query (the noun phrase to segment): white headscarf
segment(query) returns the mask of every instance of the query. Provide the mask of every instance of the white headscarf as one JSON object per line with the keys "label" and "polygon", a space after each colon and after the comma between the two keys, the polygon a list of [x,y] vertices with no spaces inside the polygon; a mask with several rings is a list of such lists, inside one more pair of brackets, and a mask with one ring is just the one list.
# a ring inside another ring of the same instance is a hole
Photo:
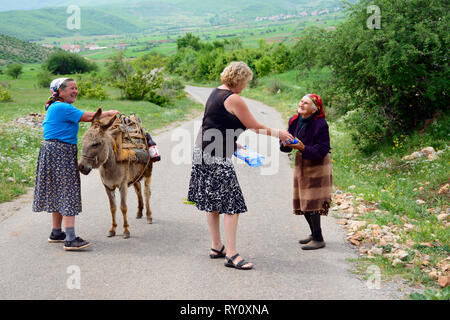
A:
{"label": "white headscarf", "polygon": [[70,79],[68,78],[59,78],[54,80],[53,80],[50,85],[50,91],[51,91],[53,95],[55,95],[57,94],[59,89],[61,85],[65,80]]}

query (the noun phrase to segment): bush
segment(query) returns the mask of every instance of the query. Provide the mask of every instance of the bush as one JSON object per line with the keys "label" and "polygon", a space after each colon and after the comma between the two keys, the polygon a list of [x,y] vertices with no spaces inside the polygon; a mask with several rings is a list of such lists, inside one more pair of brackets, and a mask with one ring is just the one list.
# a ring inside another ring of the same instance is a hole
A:
{"label": "bush", "polygon": [[304,69],[309,70],[316,66],[319,67],[330,64],[327,50],[332,33],[323,29],[316,27],[308,27],[304,32],[301,38],[296,42],[292,48],[292,63],[295,68],[300,70]]}
{"label": "bush", "polygon": [[[450,45],[448,30],[450,14],[450,5],[448,1],[418,0],[362,0],[358,4],[351,6],[349,18],[338,27],[329,46],[328,56],[331,60],[336,81],[352,98],[359,109],[356,113],[361,114],[361,119],[367,126],[355,124],[359,131],[358,135],[369,140],[363,142],[361,137],[359,145],[365,150],[375,150],[377,144],[384,139],[389,141],[393,136],[403,133],[407,134],[415,129],[421,124],[423,119],[431,118],[436,111],[448,108],[448,83],[450,76],[450,68],[448,62],[448,49]],[[370,30],[366,25],[369,15],[367,11],[368,5],[377,5],[382,12],[381,29]],[[376,132],[366,132],[370,130],[381,130]]]}
{"label": "bush", "polygon": [[269,57],[265,56],[255,62],[255,67],[258,77],[263,77],[271,72],[272,68],[272,61]]}
{"label": "bush", "polygon": [[160,88],[163,80],[161,74],[161,69],[155,69],[149,72],[145,72],[141,70],[137,70],[133,75],[129,76],[123,81],[117,81],[115,84],[116,87],[120,88],[122,92],[122,96],[130,100],[144,100],[147,95],[151,92],[156,90]]}
{"label": "bush", "polygon": [[21,64],[11,64],[7,66],[6,74],[14,79],[18,79],[19,77],[23,72],[23,68]]}
{"label": "bush", "polygon": [[94,63],[89,61],[75,53],[71,53],[63,51],[59,51],[54,53],[50,55],[45,64],[45,68],[50,72],[54,74],[65,74],[84,73],[94,71],[98,69],[97,65]]}
{"label": "bush", "polygon": [[79,80],[81,81],[77,81],[77,84],[79,93],[79,97],[85,97],[90,99],[101,100],[105,100],[108,96],[104,88],[98,83],[94,85],[92,81],[93,80]]}
{"label": "bush", "polygon": [[12,99],[10,93],[4,88],[0,84],[0,102],[7,102],[12,101]]}
{"label": "bush", "polygon": [[108,72],[108,79],[114,83],[118,81],[122,81],[126,79],[133,73],[133,66],[127,62],[125,57],[123,51],[121,51],[111,58],[111,61],[106,64]]}
{"label": "bush", "polygon": [[159,94],[151,90],[148,96],[148,101],[163,107],[169,104],[170,103],[170,99],[168,96]]}
{"label": "bush", "polygon": [[38,73],[36,79],[37,77],[37,83],[38,87],[43,88],[49,88],[50,84],[54,78],[54,75],[46,69],[44,68],[42,68]]}
{"label": "bush", "polygon": [[267,86],[271,94],[276,94],[282,91],[285,87],[282,82],[282,81],[276,78],[275,79],[271,79],[268,83],[268,86]]}
{"label": "bush", "polygon": [[344,119],[347,125],[350,130],[352,139],[359,150],[368,154],[369,154],[377,150],[379,144],[386,142],[387,122],[386,117],[373,110],[370,112],[365,108],[358,108],[348,112]]}
{"label": "bush", "polygon": [[134,65],[137,69],[146,70],[148,71],[157,68],[163,68],[167,65],[168,59],[168,58],[163,55],[158,53],[151,52],[139,57],[135,62],[134,60]]}
{"label": "bush", "polygon": [[148,100],[151,102],[156,104],[160,106],[166,106],[170,104],[173,100],[182,98],[185,96],[184,89],[184,84],[180,81],[176,79],[171,79],[173,80],[163,81],[160,88],[155,91],[150,92]]}

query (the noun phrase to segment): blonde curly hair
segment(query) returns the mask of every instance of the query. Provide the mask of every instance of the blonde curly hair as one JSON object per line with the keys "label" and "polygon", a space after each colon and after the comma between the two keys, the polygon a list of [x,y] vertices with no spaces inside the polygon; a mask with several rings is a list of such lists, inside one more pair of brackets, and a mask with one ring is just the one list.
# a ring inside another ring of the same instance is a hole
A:
{"label": "blonde curly hair", "polygon": [[237,62],[236,61],[231,63],[221,72],[221,82],[227,86],[231,88],[235,88],[246,82],[250,81],[253,77],[253,73],[246,63],[241,61]]}

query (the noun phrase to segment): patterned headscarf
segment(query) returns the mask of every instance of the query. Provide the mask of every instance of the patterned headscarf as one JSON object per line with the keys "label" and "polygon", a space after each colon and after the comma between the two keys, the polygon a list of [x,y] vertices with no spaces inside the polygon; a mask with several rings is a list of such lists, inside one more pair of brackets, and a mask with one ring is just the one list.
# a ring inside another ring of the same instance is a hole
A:
{"label": "patterned headscarf", "polygon": [[53,95],[49,97],[47,102],[45,106],[45,110],[47,110],[51,104],[57,101],[64,101],[58,96],[59,94],[59,89],[64,81],[68,80],[70,78],[60,78],[53,80],[50,85],[50,90],[52,94]]}
{"label": "patterned headscarf", "polygon": [[315,119],[321,118],[325,118],[325,114],[322,100],[320,96],[315,94],[307,94],[306,96],[311,99],[314,105],[317,109],[316,114],[314,118]]}

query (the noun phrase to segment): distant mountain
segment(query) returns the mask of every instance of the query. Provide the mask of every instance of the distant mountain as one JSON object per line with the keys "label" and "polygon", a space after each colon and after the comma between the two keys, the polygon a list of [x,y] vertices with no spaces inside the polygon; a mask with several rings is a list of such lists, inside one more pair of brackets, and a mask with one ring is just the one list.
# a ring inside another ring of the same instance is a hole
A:
{"label": "distant mountain", "polygon": [[160,30],[175,27],[211,25],[253,21],[255,17],[297,13],[306,10],[332,9],[343,5],[341,0],[229,0],[218,3],[217,0],[155,0],[151,1],[127,0],[76,0],[77,5],[91,5],[81,7],[81,30],[67,30],[66,22],[70,14],[66,13],[67,5],[74,3],[74,0],[30,0],[0,0],[0,10],[7,8],[32,8],[46,6],[51,7],[46,9],[6,11],[0,12],[0,33],[17,37],[24,40],[40,40],[46,37],[60,37],[78,34],[83,36],[120,34],[153,31],[156,27]]}
{"label": "distant mountain", "polygon": [[75,1],[71,0],[0,0],[0,11],[21,10],[31,10],[45,8],[67,7],[70,5],[75,4],[79,6],[92,6],[107,5],[121,3],[132,3],[143,2],[144,0],[84,0],[79,0]]}
{"label": "distant mountain", "polygon": [[54,49],[45,48],[25,41],[20,40],[16,38],[0,34],[0,65],[12,63],[41,63],[45,61],[49,55]]}

